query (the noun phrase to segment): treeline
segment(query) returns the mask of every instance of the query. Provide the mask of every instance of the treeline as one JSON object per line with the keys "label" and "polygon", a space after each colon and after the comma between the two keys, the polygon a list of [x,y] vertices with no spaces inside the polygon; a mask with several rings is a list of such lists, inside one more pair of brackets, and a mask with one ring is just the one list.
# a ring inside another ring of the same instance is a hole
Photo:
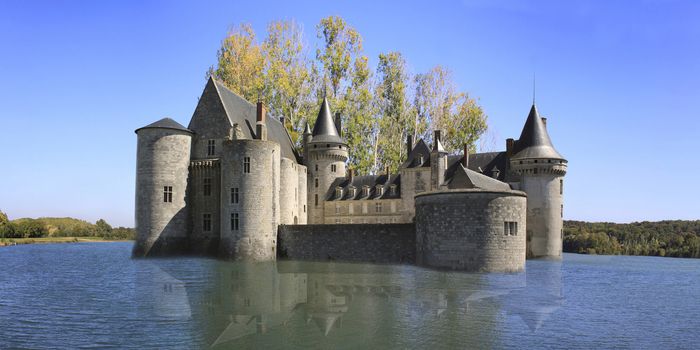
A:
{"label": "treeline", "polygon": [[649,222],[636,222],[628,224],[606,223],[591,223],[579,221],[564,221],[564,237],[563,248],[565,252],[589,254],[618,255],[638,255],[700,258],[700,221],[688,221],[675,220],[671,221]]}
{"label": "treeline", "polygon": [[132,239],[136,236],[133,228],[119,227],[114,228],[103,219],[98,220],[95,224],[90,223],[86,221],[72,218],[40,218],[34,219],[28,218],[24,218],[13,220],[9,220],[6,214],[0,211],[0,238],[30,238],[53,237],[101,237],[105,239],[113,239],[117,240],[126,239]]}
{"label": "treeline", "polygon": [[207,76],[213,76],[232,90],[252,103],[262,100],[272,115],[285,118],[285,124],[298,148],[306,122],[313,126],[322,97],[327,97],[333,111],[341,114],[342,133],[349,146],[349,166],[362,174],[374,173],[388,166],[395,171],[405,158],[405,140],[408,133],[431,143],[433,130],[444,130],[443,145],[449,152],[456,153],[461,151],[465,142],[474,152],[477,141],[487,128],[486,115],[476,99],[456,86],[451,69],[438,64],[423,72],[412,73],[405,58],[400,52],[390,49],[382,51],[376,58],[376,66],[371,67],[369,57],[363,52],[363,36],[340,16],[330,16],[320,20],[316,27],[316,34],[311,43],[304,37],[303,26],[291,20],[272,21],[267,26],[265,35],[258,37],[250,24],[241,24],[235,27],[225,36],[217,53],[216,62],[207,72]]}

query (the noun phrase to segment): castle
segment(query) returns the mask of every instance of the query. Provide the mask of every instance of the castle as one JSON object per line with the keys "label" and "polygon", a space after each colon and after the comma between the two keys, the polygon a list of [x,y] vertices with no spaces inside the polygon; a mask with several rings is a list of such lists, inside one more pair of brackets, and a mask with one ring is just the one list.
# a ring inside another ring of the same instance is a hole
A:
{"label": "castle", "polygon": [[281,119],[267,117],[263,103],[251,104],[210,77],[187,128],[168,118],[137,129],[136,220],[137,237],[133,256],[192,254],[214,255],[233,260],[270,261],[280,256],[295,259],[406,262],[432,267],[472,271],[517,271],[523,269],[526,258],[560,258],[562,249],[563,181],[568,162],[553,147],[546,128],[546,119],[539,116],[536,106],[532,106],[519,139],[506,139],[506,151],[472,154],[450,155],[441,144],[441,133],[436,129],[432,146],[408,136],[406,160],[396,172],[361,176],[346,168],[348,148],[340,132],[340,115],[333,116],[327,100],[323,100],[313,130],[307,125],[303,134],[302,151],[298,153]]}

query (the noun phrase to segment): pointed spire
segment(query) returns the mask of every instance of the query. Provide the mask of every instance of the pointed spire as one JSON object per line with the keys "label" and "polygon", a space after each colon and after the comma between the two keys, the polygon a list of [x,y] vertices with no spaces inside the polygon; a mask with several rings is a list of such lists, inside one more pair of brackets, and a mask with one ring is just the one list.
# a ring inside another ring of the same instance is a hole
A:
{"label": "pointed spire", "polygon": [[333,119],[328,101],[326,97],[324,97],[312,132],[313,138],[313,142],[329,142],[344,143],[337,130]]}
{"label": "pointed spire", "polygon": [[516,143],[513,159],[540,158],[564,159],[555,149],[551,141],[544,123],[538,112],[535,104],[533,103],[527,119],[521,133],[520,137]]}
{"label": "pointed spire", "polygon": [[308,134],[310,135],[311,134],[311,130],[308,122],[308,121],[305,122],[305,126],[303,134]]}

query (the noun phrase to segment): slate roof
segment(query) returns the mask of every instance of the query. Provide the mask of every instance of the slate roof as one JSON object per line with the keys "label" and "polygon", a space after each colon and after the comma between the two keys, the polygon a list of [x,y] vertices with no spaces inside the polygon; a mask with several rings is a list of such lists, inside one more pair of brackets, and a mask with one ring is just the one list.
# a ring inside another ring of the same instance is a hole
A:
{"label": "slate roof", "polygon": [[[246,138],[253,139],[255,134],[256,114],[256,106],[230,90],[220,82],[215,79],[209,78],[214,85],[223,105],[232,126],[235,123],[239,124]],[[276,117],[268,112],[266,116],[267,136],[269,140],[274,141],[280,144],[281,152],[282,157],[298,162],[298,156],[290,136],[281,121]]]}
{"label": "slate roof", "polygon": [[332,117],[329,104],[325,96],[324,96],[312,133],[313,139],[312,137],[311,143],[331,142],[336,143],[345,143],[338,133],[337,129]]}
{"label": "slate roof", "polygon": [[546,127],[539,115],[535,104],[533,104],[521,133],[520,138],[515,143],[514,153],[513,159],[551,158],[552,159],[564,159],[555,149],[547,132]]}
{"label": "slate roof", "polygon": [[171,129],[183,131],[193,133],[193,132],[182,125],[178,123],[174,120],[166,117],[155,122],[135,130],[136,134],[140,130],[148,128],[156,128]]}
{"label": "slate roof", "polygon": [[[400,167],[405,168],[426,167],[430,166],[430,149],[424,141],[423,139],[420,139],[414,146],[408,156],[406,161]],[[423,155],[423,163],[420,163],[419,155]]]}
{"label": "slate roof", "polygon": [[493,178],[463,167],[460,163],[457,163],[458,168],[457,168],[448,184],[448,188],[452,189],[467,188],[476,188],[494,191],[506,191],[511,189],[509,185]]}
{"label": "slate roof", "polygon": [[[338,178],[332,183],[326,195],[326,201],[341,200],[386,199],[400,198],[400,175],[396,174],[392,174],[388,176],[385,174],[380,175],[376,175],[354,176],[351,182],[348,178]],[[337,187],[343,188],[343,197],[337,199],[335,191]],[[364,186],[369,186],[369,191],[368,196],[363,196],[362,190]],[[396,185],[396,192],[392,195],[390,192],[391,185]],[[383,194],[379,195],[377,191],[377,185],[381,186]],[[348,190],[352,187],[356,187],[355,196]]]}

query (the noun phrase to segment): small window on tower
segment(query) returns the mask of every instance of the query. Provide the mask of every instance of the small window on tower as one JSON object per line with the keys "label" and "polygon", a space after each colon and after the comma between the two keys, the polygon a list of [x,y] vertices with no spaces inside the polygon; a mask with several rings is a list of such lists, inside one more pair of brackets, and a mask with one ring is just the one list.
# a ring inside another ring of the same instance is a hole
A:
{"label": "small window on tower", "polygon": [[318,188],[319,186],[319,179],[317,178],[315,178],[315,187]]}
{"label": "small window on tower", "polygon": [[233,213],[231,213],[231,229],[232,231],[236,231],[239,230],[239,213],[235,212]]}
{"label": "small window on tower", "polygon": [[211,139],[212,140],[208,140],[207,147],[207,152],[208,156],[214,156],[215,154],[215,140]]}
{"label": "small window on tower", "polygon": [[211,194],[211,185],[212,179],[210,178],[204,178],[203,181],[203,195],[206,196],[210,196]]}
{"label": "small window on tower", "polygon": [[508,236],[508,235],[512,236],[516,236],[517,234],[517,222],[504,222],[504,234]]}
{"label": "small window on tower", "polygon": [[206,213],[208,214],[203,214],[203,231],[207,232],[210,231],[211,231],[211,214],[210,214]]}
{"label": "small window on tower", "polygon": [[237,188],[231,188],[231,204],[238,204],[239,202],[239,189]]}
{"label": "small window on tower", "polygon": [[164,186],[164,202],[170,203],[171,201],[172,203],[172,186]]}
{"label": "small window on tower", "polygon": [[335,164],[332,164],[331,167],[331,172],[336,172],[336,168],[337,169]]}
{"label": "small window on tower", "polygon": [[315,194],[315,206],[318,206],[318,194]]}
{"label": "small window on tower", "polygon": [[244,157],[243,170],[244,173],[250,173],[250,157]]}
{"label": "small window on tower", "polygon": [[315,164],[315,171],[318,171],[318,164]]}
{"label": "small window on tower", "polygon": [[560,179],[560,195],[563,195],[563,179]]}

